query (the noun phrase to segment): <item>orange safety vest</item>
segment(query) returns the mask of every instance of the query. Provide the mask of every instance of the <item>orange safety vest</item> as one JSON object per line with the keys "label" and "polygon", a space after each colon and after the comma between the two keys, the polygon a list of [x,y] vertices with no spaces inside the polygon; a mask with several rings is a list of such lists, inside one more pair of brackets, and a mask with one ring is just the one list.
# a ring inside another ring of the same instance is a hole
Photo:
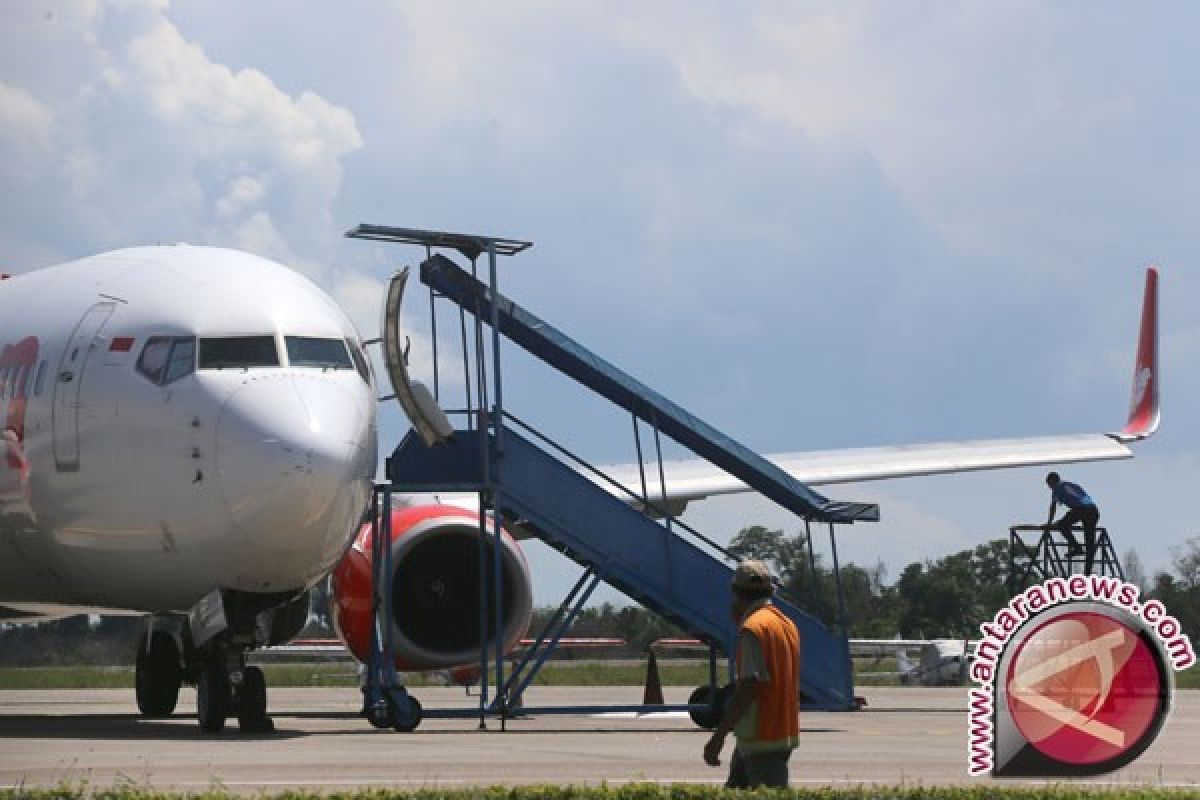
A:
{"label": "orange safety vest", "polygon": [[[755,716],[753,732],[738,730],[739,747],[745,751],[785,749],[794,748],[798,743],[800,644],[799,633],[794,623],[775,606],[768,603],[750,614],[742,623],[741,630],[750,632],[758,641],[771,680],[757,683],[753,711]],[[740,651],[738,657],[738,670],[741,675]]]}

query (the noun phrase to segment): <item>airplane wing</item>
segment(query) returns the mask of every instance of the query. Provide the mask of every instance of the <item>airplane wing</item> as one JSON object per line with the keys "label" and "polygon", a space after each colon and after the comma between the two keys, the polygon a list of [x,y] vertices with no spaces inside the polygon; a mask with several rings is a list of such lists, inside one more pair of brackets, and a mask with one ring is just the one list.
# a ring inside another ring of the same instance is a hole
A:
{"label": "airplane wing", "polygon": [[[1129,458],[1134,455],[1128,445],[1153,435],[1160,421],[1157,316],[1157,270],[1151,266],[1147,272],[1133,382],[1133,393],[1127,422],[1119,432],[966,441],[775,454],[766,457],[802,483],[813,486],[961,472]],[[661,483],[655,466],[645,470],[649,503],[677,514],[690,501],[718,495],[747,491],[745,483],[700,459],[665,463]],[[627,487],[638,487],[642,480],[637,464],[606,470],[611,477]]]}
{"label": "airplane wing", "polygon": [[921,648],[933,641],[926,639],[872,639],[852,638],[848,640],[851,656],[878,656],[895,655],[898,651]]}

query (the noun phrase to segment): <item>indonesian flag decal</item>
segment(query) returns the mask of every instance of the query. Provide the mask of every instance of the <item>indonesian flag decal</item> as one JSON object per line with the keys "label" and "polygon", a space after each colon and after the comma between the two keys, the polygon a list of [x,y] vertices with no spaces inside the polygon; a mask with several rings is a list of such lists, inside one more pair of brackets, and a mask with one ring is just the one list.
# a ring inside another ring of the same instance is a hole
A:
{"label": "indonesian flag decal", "polygon": [[1120,435],[1131,440],[1143,439],[1154,433],[1158,426],[1160,417],[1159,400],[1157,316],[1158,270],[1151,266],[1147,271],[1138,349],[1133,376],[1133,389],[1129,417]]}

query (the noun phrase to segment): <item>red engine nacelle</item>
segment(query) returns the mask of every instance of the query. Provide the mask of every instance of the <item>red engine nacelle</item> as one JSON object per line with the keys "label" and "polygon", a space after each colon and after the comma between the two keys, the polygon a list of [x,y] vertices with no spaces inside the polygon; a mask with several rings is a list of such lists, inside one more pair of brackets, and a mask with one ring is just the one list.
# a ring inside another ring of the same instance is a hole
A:
{"label": "red engine nacelle", "polygon": [[[409,670],[439,669],[478,662],[483,634],[480,624],[480,600],[487,602],[487,640],[499,639],[506,654],[517,645],[529,626],[532,613],[531,580],[527,563],[517,543],[506,531],[502,531],[501,636],[494,637],[495,615],[492,585],[494,540],[490,534],[485,537],[486,579],[480,583],[480,535],[478,514],[461,508],[441,505],[425,505],[393,510],[391,520],[393,638],[397,668]],[[367,523],[333,571],[332,596],[334,625],[354,657],[366,662],[370,652],[372,629],[371,594],[371,526]]]}

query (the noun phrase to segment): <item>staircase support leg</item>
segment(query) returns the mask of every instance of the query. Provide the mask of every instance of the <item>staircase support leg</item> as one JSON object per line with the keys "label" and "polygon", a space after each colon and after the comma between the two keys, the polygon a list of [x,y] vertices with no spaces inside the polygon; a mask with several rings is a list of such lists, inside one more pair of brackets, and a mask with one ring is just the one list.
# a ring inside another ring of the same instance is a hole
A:
{"label": "staircase support leg", "polygon": [[843,587],[840,574],[840,568],[837,550],[835,530],[833,523],[829,523],[829,532],[832,552],[833,568],[835,580],[835,589],[837,597],[838,616],[841,633],[843,638],[848,635],[848,626],[847,622]]}
{"label": "staircase support leg", "polygon": [[820,613],[827,613],[827,609],[822,608],[823,604],[820,600],[820,596],[818,590],[820,585],[818,579],[810,520],[806,517],[804,519],[807,548],[810,567],[811,581],[807,600],[813,603],[813,608]]}
{"label": "staircase support leg", "polygon": [[493,556],[493,606],[495,650],[495,669],[497,698],[500,707],[502,731],[506,727],[507,698],[504,689],[502,627],[503,609],[502,605],[503,591],[502,557],[503,547],[500,509],[502,505],[499,488],[499,473],[503,450],[503,390],[500,353],[498,273],[494,243],[489,242],[488,253],[491,300],[492,358],[492,372],[494,405],[490,416],[493,435],[490,476],[492,500]]}
{"label": "staircase support leg", "polygon": [[[592,578],[594,573],[591,569],[587,569],[580,577],[559,606],[555,613],[539,633],[534,643],[515,666],[509,678],[509,693],[515,696],[520,695],[519,691],[513,692],[512,687],[517,686],[526,668],[541,654],[543,646],[556,630],[581,589]],[[541,666],[542,660],[538,659],[535,670]]]}
{"label": "staircase support leg", "polygon": [[[486,492],[482,491],[478,493],[479,514],[479,535],[477,548],[479,591],[480,676],[479,729],[486,730],[486,716],[488,704],[489,668],[487,661],[487,614],[486,589],[488,585],[487,576],[487,549]],[[481,437],[486,448],[486,435]],[[484,460],[484,469],[486,470],[486,454]],[[481,419],[481,431],[483,431]]]}
{"label": "staircase support leg", "polygon": [[433,392],[435,401],[440,404],[440,382],[439,359],[437,331],[437,320],[434,291],[431,287],[429,290],[429,308],[431,324],[431,333],[433,380]]}
{"label": "staircase support leg", "polygon": [[717,688],[717,650],[715,642],[710,641],[708,650],[709,660],[709,684],[712,691],[712,697],[716,697]]}
{"label": "staircase support leg", "polygon": [[649,502],[643,455],[640,438],[639,422],[636,414],[632,414],[632,418],[634,437],[638,463],[641,491],[644,508],[648,513],[649,510]]}
{"label": "staircase support leg", "polygon": [[536,676],[545,661],[557,646],[565,632],[575,620],[592,593],[600,582],[600,576],[596,571],[590,570],[581,577],[577,587],[587,580],[588,585],[569,612],[562,618],[559,625],[529,671],[517,688],[515,696],[522,696],[529,685]]}
{"label": "staircase support leg", "polygon": [[[663,503],[664,522],[668,533],[672,532],[672,518],[666,508],[667,491],[665,481],[665,471],[662,454],[660,434],[656,418],[654,418],[653,425],[660,483],[660,496]],[[665,557],[667,568],[667,583],[668,591],[674,592],[674,570],[672,566],[672,546],[673,536],[664,536]]]}
{"label": "staircase support leg", "polygon": [[473,400],[471,384],[470,363],[468,347],[467,332],[465,317],[467,313],[460,306],[459,310],[463,365],[463,377],[465,392],[465,405],[468,431],[475,427],[475,418],[472,412],[473,406]]}

